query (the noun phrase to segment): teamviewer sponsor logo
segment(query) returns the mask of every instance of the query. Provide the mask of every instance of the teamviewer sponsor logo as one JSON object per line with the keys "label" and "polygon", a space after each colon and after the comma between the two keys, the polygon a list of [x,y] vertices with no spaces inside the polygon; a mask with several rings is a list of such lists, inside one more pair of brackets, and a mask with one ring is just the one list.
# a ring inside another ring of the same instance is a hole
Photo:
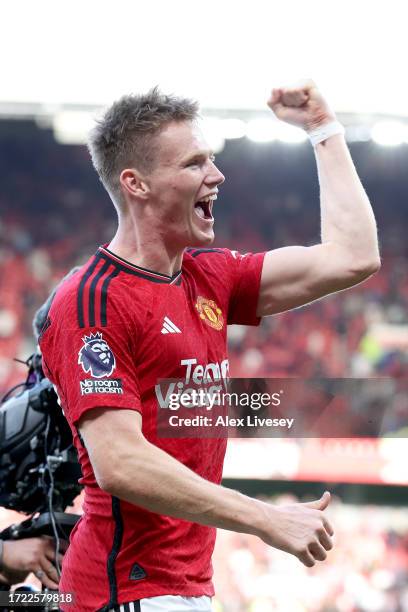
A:
{"label": "teamviewer sponsor logo", "polygon": [[85,379],[80,381],[80,385],[81,395],[96,394],[123,394],[122,380],[120,379],[97,380],[93,379]]}

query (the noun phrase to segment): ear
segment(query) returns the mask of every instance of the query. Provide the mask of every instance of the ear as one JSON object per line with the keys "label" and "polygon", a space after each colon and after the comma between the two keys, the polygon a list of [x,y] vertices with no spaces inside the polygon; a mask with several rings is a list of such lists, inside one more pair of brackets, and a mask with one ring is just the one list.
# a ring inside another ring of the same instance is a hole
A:
{"label": "ear", "polygon": [[120,184],[125,193],[132,197],[136,197],[140,199],[146,199],[150,192],[150,189],[147,181],[145,177],[139,173],[136,169],[132,169],[128,168],[123,170],[120,175]]}

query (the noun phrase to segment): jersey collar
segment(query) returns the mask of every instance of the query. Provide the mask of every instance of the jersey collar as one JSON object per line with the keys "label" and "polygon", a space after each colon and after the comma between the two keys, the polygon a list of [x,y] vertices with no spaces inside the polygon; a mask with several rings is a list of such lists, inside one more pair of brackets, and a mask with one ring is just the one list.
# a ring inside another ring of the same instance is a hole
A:
{"label": "jersey collar", "polygon": [[157,283],[178,284],[181,282],[181,275],[182,271],[180,270],[171,276],[153,271],[131,263],[115,254],[107,248],[107,244],[99,247],[97,254],[98,255],[109,261],[122,271],[126,272]]}

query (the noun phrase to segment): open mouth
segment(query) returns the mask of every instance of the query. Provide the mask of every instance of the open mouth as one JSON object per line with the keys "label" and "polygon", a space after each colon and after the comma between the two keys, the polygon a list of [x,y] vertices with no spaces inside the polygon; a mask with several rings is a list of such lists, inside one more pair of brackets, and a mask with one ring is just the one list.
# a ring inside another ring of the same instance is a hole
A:
{"label": "open mouth", "polygon": [[213,220],[212,212],[213,204],[214,200],[217,199],[217,195],[214,194],[196,202],[194,207],[196,213],[200,218],[204,219]]}

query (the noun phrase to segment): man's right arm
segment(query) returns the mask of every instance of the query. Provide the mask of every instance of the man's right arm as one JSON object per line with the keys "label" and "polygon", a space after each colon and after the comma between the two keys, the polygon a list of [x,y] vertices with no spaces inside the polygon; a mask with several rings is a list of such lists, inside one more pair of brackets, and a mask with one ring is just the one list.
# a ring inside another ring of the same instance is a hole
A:
{"label": "man's right arm", "polygon": [[114,496],[150,511],[210,526],[256,535],[268,544],[296,556],[301,562],[310,568],[318,560],[324,560],[332,546],[333,529],[323,512],[330,500],[330,493],[325,493],[319,501],[278,506],[265,503],[203,479],[191,470],[162,450],[148,442],[144,437],[141,430],[142,417],[137,411],[122,409],[96,408],[85,413],[78,423],[99,487]]}

